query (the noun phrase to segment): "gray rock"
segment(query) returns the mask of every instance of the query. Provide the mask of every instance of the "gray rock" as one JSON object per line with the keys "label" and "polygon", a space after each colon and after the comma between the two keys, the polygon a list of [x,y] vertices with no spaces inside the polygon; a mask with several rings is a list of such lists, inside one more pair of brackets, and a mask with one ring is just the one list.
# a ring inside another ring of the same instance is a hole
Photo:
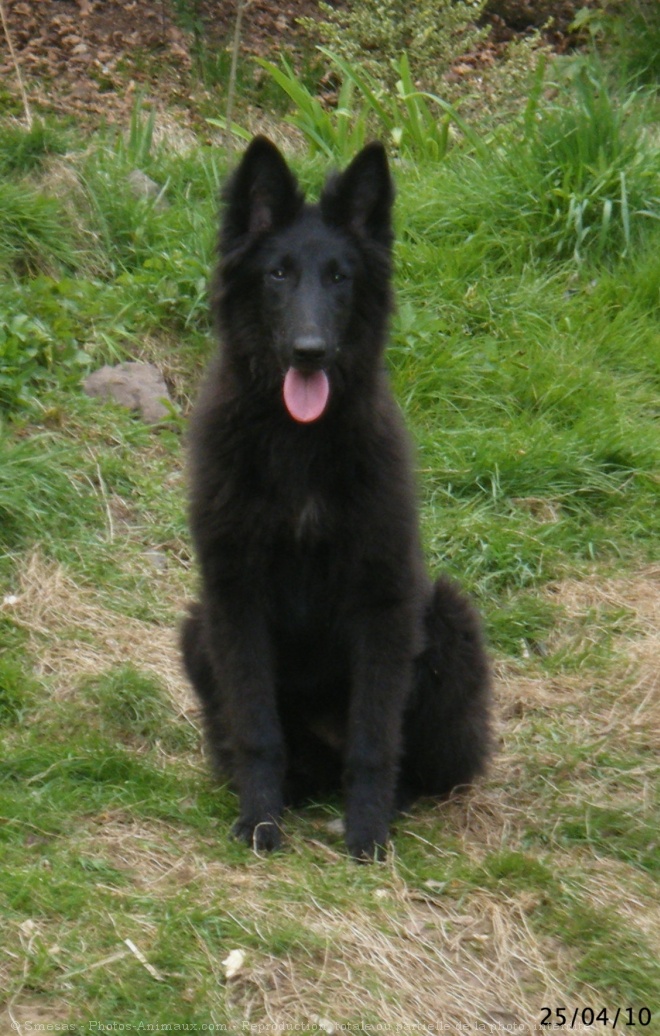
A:
{"label": "gray rock", "polygon": [[161,551],[152,549],[145,551],[142,555],[146,562],[157,572],[162,573],[167,569],[167,555]]}
{"label": "gray rock", "polygon": [[149,199],[155,201],[158,207],[166,207],[165,199],[161,195],[161,187],[146,174],[142,171],[138,169],[134,169],[127,175],[127,181],[133,195],[137,198]]}
{"label": "gray rock", "polygon": [[106,399],[110,398],[130,409],[138,412],[146,423],[156,423],[169,417],[170,411],[165,401],[172,402],[166,384],[160,371],[152,364],[130,361],[113,367],[105,366],[91,373],[83,383],[83,388],[87,395]]}

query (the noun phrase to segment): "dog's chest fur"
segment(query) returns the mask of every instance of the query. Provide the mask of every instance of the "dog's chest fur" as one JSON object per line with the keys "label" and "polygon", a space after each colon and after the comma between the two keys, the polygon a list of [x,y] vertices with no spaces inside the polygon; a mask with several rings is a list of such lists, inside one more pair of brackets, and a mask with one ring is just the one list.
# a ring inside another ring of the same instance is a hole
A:
{"label": "dog's chest fur", "polygon": [[311,492],[295,507],[293,518],[293,525],[294,537],[298,543],[313,542],[319,539],[324,531],[324,527],[327,523],[327,508],[319,495]]}

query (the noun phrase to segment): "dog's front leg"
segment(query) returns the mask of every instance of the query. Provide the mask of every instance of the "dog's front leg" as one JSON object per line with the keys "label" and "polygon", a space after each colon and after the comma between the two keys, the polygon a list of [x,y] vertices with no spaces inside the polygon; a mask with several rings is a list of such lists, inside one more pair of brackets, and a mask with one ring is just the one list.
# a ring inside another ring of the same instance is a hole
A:
{"label": "dog's front leg", "polygon": [[408,607],[394,607],[386,610],[377,608],[360,623],[361,635],[354,648],[353,675],[345,774],[346,796],[346,840],[351,856],[361,860],[383,859],[388,838],[390,820],[394,810],[394,796],[401,750],[402,719],[412,680],[411,621]]}
{"label": "dog's front leg", "polygon": [[228,603],[217,601],[207,604],[207,636],[211,651],[214,674],[226,707],[231,758],[231,771],[239,796],[240,813],[232,833],[258,851],[274,850],[280,845],[280,823],[283,806],[283,786],[285,762],[284,742],[276,703],[273,649],[264,618],[257,608],[232,597]]}

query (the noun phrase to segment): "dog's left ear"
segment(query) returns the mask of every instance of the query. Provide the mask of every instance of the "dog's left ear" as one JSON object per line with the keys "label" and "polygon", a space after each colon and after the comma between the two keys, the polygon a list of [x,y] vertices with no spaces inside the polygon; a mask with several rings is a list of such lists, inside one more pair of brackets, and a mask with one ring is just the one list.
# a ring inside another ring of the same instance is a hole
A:
{"label": "dog's left ear", "polygon": [[345,227],[360,236],[366,236],[386,246],[390,245],[392,240],[391,213],[394,197],[394,186],[389,170],[386,152],[381,142],[372,142],[361,150],[344,172],[331,179],[324,190],[320,203],[323,217],[329,223]]}
{"label": "dog's left ear", "polygon": [[221,235],[221,251],[225,254],[248,235],[257,235],[281,228],[293,220],[299,212],[304,200],[296,179],[277,147],[264,136],[257,136],[252,140],[226,187],[223,196],[226,206]]}

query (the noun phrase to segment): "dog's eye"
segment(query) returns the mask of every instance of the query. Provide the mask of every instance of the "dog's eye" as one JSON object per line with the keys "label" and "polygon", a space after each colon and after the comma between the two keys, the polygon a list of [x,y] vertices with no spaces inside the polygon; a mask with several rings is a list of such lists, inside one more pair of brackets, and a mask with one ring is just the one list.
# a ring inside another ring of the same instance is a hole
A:
{"label": "dog's eye", "polygon": [[339,270],[332,270],[329,276],[330,284],[339,284],[344,282],[348,279],[347,275]]}
{"label": "dog's eye", "polygon": [[273,280],[278,281],[282,281],[287,277],[287,272],[285,268],[280,266],[274,268],[270,271],[269,275]]}

